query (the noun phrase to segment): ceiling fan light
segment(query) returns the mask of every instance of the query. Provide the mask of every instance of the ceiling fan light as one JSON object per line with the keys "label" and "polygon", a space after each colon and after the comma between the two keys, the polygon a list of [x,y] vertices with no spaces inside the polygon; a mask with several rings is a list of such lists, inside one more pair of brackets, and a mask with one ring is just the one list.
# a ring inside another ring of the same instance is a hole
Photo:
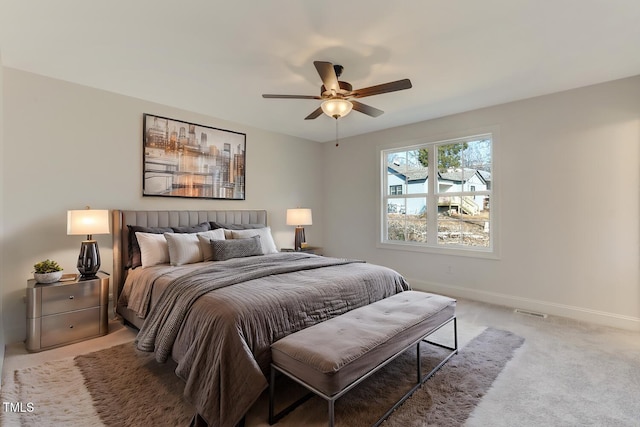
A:
{"label": "ceiling fan light", "polygon": [[335,118],[340,118],[346,116],[353,109],[353,105],[350,101],[343,99],[330,99],[323,102],[321,106],[323,112],[330,117]]}

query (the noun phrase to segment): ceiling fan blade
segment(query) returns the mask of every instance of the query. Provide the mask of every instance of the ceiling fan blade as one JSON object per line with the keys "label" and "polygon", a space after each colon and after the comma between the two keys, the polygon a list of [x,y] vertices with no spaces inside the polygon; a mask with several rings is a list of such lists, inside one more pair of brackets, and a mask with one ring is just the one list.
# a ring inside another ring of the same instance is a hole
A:
{"label": "ceiling fan blade", "polygon": [[365,104],[359,103],[361,102],[351,100],[350,102],[353,104],[353,109],[360,112],[373,117],[377,117],[384,113],[384,111],[378,109]]}
{"label": "ceiling fan blade", "polygon": [[304,95],[289,95],[267,94],[263,94],[262,97],[265,98],[286,99],[322,99],[322,98],[318,96]]}
{"label": "ceiling fan blade", "polygon": [[365,88],[355,90],[348,96],[354,98],[359,98],[381,94],[391,92],[408,89],[412,87],[411,81],[408,79],[404,79],[396,81],[387,83],[373,86]]}
{"label": "ceiling fan blade", "polygon": [[332,91],[336,93],[340,90],[340,88],[334,67],[332,63],[323,61],[314,61],[314,65],[316,69],[322,80],[326,90]]}
{"label": "ceiling fan blade", "polygon": [[320,116],[323,112],[323,111],[321,107],[319,107],[311,113],[306,117],[305,116],[305,120],[311,120],[316,118]]}

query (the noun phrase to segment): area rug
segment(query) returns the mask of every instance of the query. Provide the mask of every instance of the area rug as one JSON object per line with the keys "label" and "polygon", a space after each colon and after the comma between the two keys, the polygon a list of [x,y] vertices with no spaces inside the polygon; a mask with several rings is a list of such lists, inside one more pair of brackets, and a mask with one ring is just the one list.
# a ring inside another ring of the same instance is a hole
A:
{"label": "area rug", "polygon": [[[73,360],[48,363],[37,367],[15,371],[13,392],[3,389],[3,399],[19,402],[33,402],[34,410],[15,414],[3,414],[2,425],[95,425],[96,420],[106,426],[187,426],[194,412],[193,407],[181,397],[184,385],[174,374],[175,364],[157,364],[151,354],[137,351],[131,342],[77,357]],[[392,414],[385,426],[461,426],[524,340],[510,332],[488,328],[469,342],[466,346]],[[415,350],[409,350],[382,370],[336,402],[336,425],[354,427],[370,425],[392,405],[394,401],[413,385],[415,378]],[[277,426],[326,426],[326,401],[314,397],[279,422]],[[264,394],[247,416],[247,426],[267,426],[266,415],[267,400]],[[423,344],[421,355],[424,373],[438,362],[442,349]],[[283,378],[278,386],[279,403],[286,404],[286,399],[293,399],[303,391]]]}

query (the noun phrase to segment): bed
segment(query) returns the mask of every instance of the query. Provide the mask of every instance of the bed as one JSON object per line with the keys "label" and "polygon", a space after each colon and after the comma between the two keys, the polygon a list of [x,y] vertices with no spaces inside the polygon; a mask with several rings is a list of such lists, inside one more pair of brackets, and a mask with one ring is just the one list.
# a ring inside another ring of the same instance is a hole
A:
{"label": "bed", "polygon": [[[140,329],[136,342],[140,350],[155,352],[156,361],[163,362],[171,358],[177,363],[176,374],[185,381],[185,397],[196,406],[198,419],[212,426],[231,427],[238,423],[268,385],[272,343],[289,334],[357,308],[409,289],[409,284],[396,272],[387,268],[358,261],[319,256],[305,253],[279,253],[273,243],[267,223],[267,212],[262,210],[200,211],[115,211],[113,215],[113,289],[116,312],[125,321]],[[167,239],[171,262],[150,263],[148,238],[155,242]],[[188,247],[199,238],[200,249],[213,250],[213,255],[200,252],[204,259],[214,257],[216,261],[199,261],[185,262],[187,250],[175,250]],[[130,234],[136,231],[140,247],[132,247]],[[147,265],[139,266],[140,260],[134,260],[139,249]],[[202,230],[208,226],[216,230]]]}

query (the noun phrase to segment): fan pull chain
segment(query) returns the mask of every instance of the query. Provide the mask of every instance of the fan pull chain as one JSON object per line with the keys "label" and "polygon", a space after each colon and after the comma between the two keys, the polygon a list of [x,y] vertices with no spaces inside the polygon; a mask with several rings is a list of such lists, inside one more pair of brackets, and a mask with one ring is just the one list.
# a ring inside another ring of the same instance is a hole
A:
{"label": "fan pull chain", "polygon": [[339,146],[338,133],[338,118],[337,116],[335,117],[336,123],[336,135],[335,139],[336,141],[335,146],[337,147]]}

